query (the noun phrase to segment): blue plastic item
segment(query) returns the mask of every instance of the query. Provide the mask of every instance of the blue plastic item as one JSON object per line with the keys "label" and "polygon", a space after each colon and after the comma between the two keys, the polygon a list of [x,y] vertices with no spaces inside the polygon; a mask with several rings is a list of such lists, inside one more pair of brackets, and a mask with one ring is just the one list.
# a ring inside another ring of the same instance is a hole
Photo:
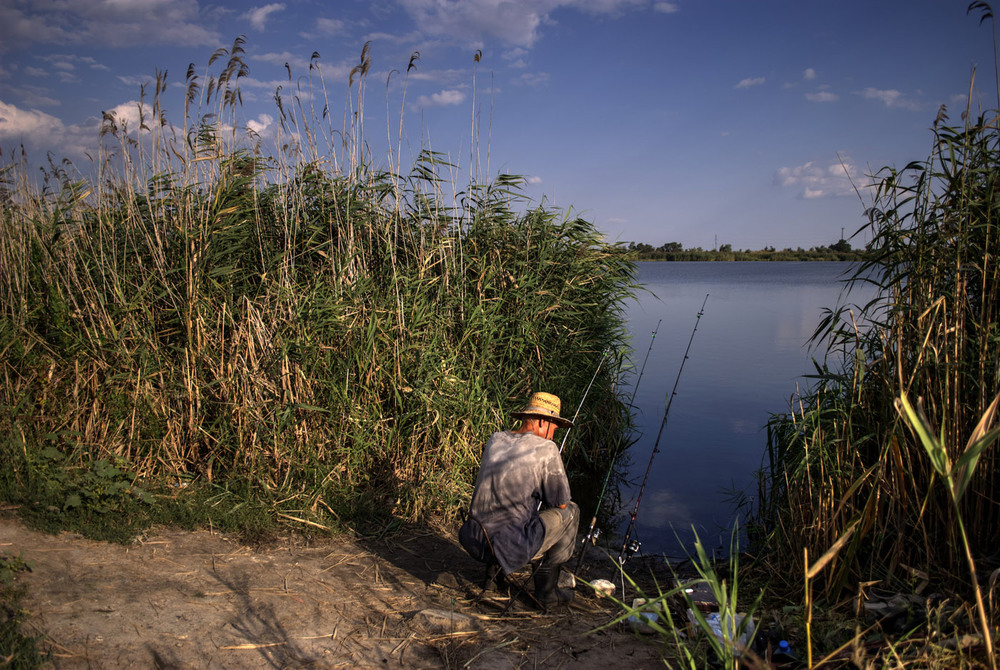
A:
{"label": "blue plastic item", "polygon": [[775,664],[783,666],[783,665],[793,663],[797,660],[788,641],[786,640],[780,640],[773,653],[772,659]]}

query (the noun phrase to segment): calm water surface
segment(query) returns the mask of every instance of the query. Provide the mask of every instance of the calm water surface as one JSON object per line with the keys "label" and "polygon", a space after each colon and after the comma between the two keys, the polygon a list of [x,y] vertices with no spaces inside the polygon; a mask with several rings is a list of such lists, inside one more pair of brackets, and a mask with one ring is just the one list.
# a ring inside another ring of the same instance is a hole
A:
{"label": "calm water surface", "polygon": [[[624,533],[664,415],[664,411],[705,295],[709,296],[680,379],[638,513],[634,536],[641,541],[641,552],[681,556],[692,543],[694,526],[708,549],[728,546],[735,513],[729,491],[736,490],[756,495],[755,472],[761,467],[766,447],[766,424],[771,414],[786,412],[799,384],[804,391],[810,382],[801,377],[814,371],[812,357],[822,357],[822,351],[810,350],[807,343],[823,315],[822,309],[836,307],[844,287],[840,280],[851,264],[834,262],[639,262],[638,279],[650,293],[642,293],[626,308],[637,373],[659,319],[663,319],[636,394],[634,416],[639,429],[638,440],[629,451],[629,483],[622,491],[624,521],[618,531]],[[861,302],[859,295],[852,293],[850,302]]]}

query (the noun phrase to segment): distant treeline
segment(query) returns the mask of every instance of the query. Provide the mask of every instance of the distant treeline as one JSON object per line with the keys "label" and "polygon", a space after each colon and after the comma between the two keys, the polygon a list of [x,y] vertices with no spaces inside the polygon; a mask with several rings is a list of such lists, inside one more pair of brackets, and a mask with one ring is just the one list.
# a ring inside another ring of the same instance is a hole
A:
{"label": "distant treeline", "polygon": [[853,250],[849,242],[843,239],[834,244],[804,249],[800,247],[795,249],[787,248],[778,250],[773,247],[766,247],[760,250],[734,250],[731,244],[724,244],[715,250],[705,250],[699,247],[685,249],[679,242],[670,242],[657,247],[644,243],[631,242],[626,246],[620,246],[621,250],[631,255],[634,260],[643,261],[854,261],[863,259],[863,250]]}

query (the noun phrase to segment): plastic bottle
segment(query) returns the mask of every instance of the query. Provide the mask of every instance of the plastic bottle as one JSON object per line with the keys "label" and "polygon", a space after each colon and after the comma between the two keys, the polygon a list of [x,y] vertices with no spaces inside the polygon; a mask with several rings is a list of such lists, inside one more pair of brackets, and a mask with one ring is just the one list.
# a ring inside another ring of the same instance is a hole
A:
{"label": "plastic bottle", "polygon": [[772,659],[775,664],[780,666],[793,663],[797,660],[788,641],[786,640],[780,640],[772,655]]}
{"label": "plastic bottle", "polygon": [[711,613],[705,618],[713,634],[720,640],[724,640],[724,638],[720,618],[718,613]]}

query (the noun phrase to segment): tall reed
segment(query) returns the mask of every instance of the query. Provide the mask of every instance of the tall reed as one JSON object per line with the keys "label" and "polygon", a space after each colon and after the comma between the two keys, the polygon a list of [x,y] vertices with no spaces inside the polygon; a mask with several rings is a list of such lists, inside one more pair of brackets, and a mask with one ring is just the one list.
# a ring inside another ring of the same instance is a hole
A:
{"label": "tall reed", "polygon": [[[921,570],[971,599],[974,589],[964,580],[967,548],[980,559],[994,552],[1000,521],[1000,459],[994,449],[984,450],[963,498],[954,502],[934,481],[938,474],[920,442],[906,429],[893,405],[901,394],[920,399],[951,462],[956,462],[1000,386],[1000,269],[995,261],[1000,224],[997,195],[1000,191],[1000,136],[997,113],[974,110],[972,93],[959,125],[951,126],[946,108],[942,106],[932,127],[932,147],[928,158],[898,169],[886,167],[875,176],[875,197],[861,232],[870,238],[866,260],[856,268],[847,285],[871,284],[878,295],[867,304],[842,306],[829,311],[813,336],[827,345],[825,360],[817,364],[816,382],[789,413],[770,421],[768,465],[762,478],[759,538],[776,575],[794,575],[793,565],[805,553],[816,556],[838,547],[816,584],[829,601],[857,592],[863,582],[900,579]],[[958,518],[968,520],[961,533]]]}
{"label": "tall reed", "polygon": [[[273,151],[242,125],[239,80],[248,73],[241,37],[230,48],[217,50],[204,73],[188,69],[183,126],[170,125],[162,108],[166,74],[158,74],[150,99],[141,98],[139,129],[107,115],[100,158],[93,178],[77,177],[71,166],[56,166],[38,188],[29,179],[24,161],[6,164],[0,189],[0,343],[3,379],[0,419],[4,455],[16,464],[8,489],[23,492],[40,450],[55,447],[80,466],[107,459],[144,482],[190,481],[245,490],[283,514],[323,526],[393,516],[410,520],[454,513],[467,499],[482,442],[532,390],[546,389],[574,406],[606,347],[622,357],[628,344],[621,308],[633,289],[633,265],[587,221],[526,201],[519,176],[505,175],[459,187],[448,177],[459,170],[446,156],[424,149],[407,174],[398,174],[399,156],[390,154],[381,168],[367,151],[363,110],[370,59],[368,44],[350,78],[342,128],[331,127],[328,101],[317,111],[311,101],[329,100],[317,53],[310,66],[309,95],[274,96],[281,130]],[[566,447],[571,470],[598,469],[628,418],[616,389],[620,368],[605,365],[588,400],[588,417]]]}

